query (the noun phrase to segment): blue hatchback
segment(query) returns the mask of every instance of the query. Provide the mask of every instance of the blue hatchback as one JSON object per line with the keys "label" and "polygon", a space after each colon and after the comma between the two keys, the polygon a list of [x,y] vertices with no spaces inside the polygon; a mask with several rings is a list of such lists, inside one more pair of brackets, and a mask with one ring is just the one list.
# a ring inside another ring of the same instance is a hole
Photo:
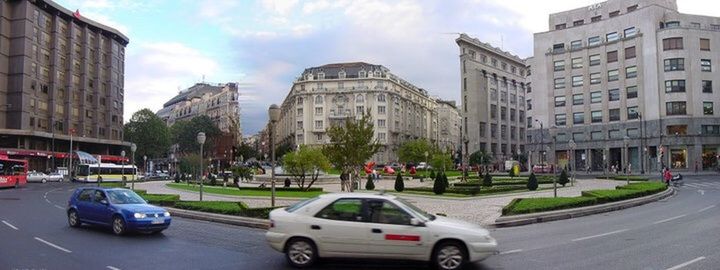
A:
{"label": "blue hatchback", "polygon": [[121,235],[129,231],[137,231],[154,233],[158,233],[168,228],[171,222],[170,213],[165,209],[149,204],[132,190],[121,188],[82,187],[75,190],[68,203],[68,222],[71,227],[78,227],[85,223],[106,226],[111,226],[114,234]]}

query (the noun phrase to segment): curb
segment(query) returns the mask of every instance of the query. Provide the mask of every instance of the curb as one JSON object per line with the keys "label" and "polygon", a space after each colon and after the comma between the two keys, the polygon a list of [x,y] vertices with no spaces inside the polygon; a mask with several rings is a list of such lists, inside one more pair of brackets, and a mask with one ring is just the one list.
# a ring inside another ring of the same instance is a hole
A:
{"label": "curb", "polygon": [[175,208],[167,207],[163,207],[166,209],[174,216],[186,218],[191,219],[201,220],[232,225],[248,227],[262,229],[268,229],[270,225],[270,221],[265,219],[252,218],[220,214],[195,211]]}
{"label": "curb", "polygon": [[622,201],[584,207],[551,211],[536,213],[500,217],[490,226],[497,227],[508,227],[526,225],[531,224],[572,218],[613,211],[629,208],[660,200],[674,195],[677,191],[673,188],[668,188],[665,191],[651,195]]}

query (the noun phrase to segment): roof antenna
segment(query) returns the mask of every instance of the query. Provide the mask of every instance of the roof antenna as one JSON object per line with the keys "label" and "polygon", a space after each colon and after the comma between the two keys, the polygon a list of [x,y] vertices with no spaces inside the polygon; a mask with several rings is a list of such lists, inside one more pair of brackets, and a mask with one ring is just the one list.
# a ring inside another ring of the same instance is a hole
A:
{"label": "roof antenna", "polygon": [[502,33],[501,36],[501,50],[504,50],[504,39]]}

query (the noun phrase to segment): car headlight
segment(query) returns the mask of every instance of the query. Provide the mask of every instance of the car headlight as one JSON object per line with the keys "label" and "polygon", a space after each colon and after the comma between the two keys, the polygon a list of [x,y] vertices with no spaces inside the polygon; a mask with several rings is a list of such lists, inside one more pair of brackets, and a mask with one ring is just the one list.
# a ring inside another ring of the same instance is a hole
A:
{"label": "car headlight", "polygon": [[165,213],[164,211],[164,217],[169,217],[170,216],[170,212],[166,211]]}
{"label": "car headlight", "polygon": [[146,214],[142,213],[134,213],[134,218],[139,219],[146,218]]}

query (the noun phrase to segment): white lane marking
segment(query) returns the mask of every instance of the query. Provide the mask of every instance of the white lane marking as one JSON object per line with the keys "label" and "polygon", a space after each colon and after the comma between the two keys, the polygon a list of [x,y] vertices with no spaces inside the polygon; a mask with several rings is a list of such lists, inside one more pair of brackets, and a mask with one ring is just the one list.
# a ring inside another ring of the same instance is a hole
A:
{"label": "white lane marking", "polygon": [[39,241],[57,249],[63,251],[67,253],[71,253],[72,251],[69,250],[57,245],[42,239],[38,237],[35,237],[33,238]]}
{"label": "white lane marking", "polygon": [[1,222],[3,223],[9,227],[15,230],[19,230],[19,229],[11,224],[4,220]]}
{"label": "white lane marking", "polygon": [[623,230],[618,230],[602,234],[601,234],[590,236],[579,238],[574,239],[571,241],[580,241],[595,238],[610,235],[620,233],[627,231],[629,230],[627,229],[621,229]]}
{"label": "white lane marking", "polygon": [[63,210],[65,210],[65,208],[61,206],[57,205],[53,205],[57,208]]}
{"label": "white lane marking", "polygon": [[108,269],[113,270],[121,270],[121,269],[116,267],[110,266],[106,266]]}
{"label": "white lane marking", "polygon": [[685,186],[694,188],[698,188],[701,187],[695,184],[685,184]]}
{"label": "white lane marking", "polygon": [[716,205],[713,205],[706,207],[697,211],[699,213],[703,212],[712,208],[716,207]]}
{"label": "white lane marking", "polygon": [[654,222],[653,224],[658,224],[670,221],[681,218],[686,216],[686,214],[681,215],[677,216],[662,220]]}
{"label": "white lane marking", "polygon": [[667,269],[668,270],[676,270],[682,268],[691,264],[702,260],[706,258],[702,256],[697,258],[696,258],[692,260],[678,265]]}
{"label": "white lane marking", "polygon": [[710,187],[714,186],[712,184],[704,183],[698,183],[695,185],[698,185],[704,187]]}
{"label": "white lane marking", "polygon": [[522,252],[524,250],[520,249],[514,249],[516,250],[512,250],[501,252],[500,251],[499,255],[504,255],[509,254]]}

